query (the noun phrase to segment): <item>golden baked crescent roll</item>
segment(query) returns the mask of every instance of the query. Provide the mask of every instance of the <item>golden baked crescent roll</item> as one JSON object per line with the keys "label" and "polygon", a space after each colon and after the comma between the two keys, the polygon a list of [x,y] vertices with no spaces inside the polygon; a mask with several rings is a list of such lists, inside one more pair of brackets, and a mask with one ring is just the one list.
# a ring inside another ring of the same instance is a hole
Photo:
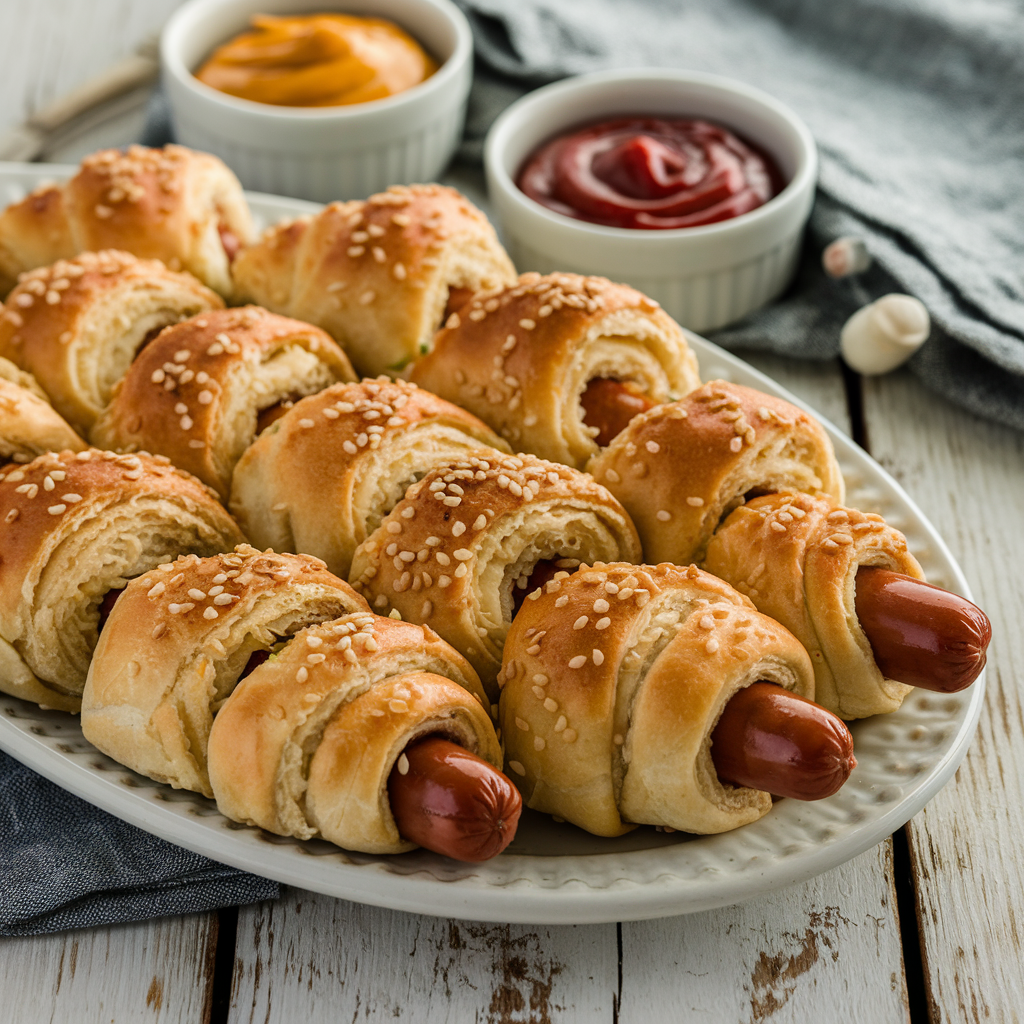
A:
{"label": "golden baked crescent roll", "polygon": [[336,381],[355,379],[351,365],[337,344],[319,328],[254,307],[210,311],[165,330],[141,352],[116,388],[109,406],[92,429],[92,443],[116,450],[145,450],[168,456],[174,464],[193,473],[227,499],[234,465],[259,432],[259,415],[273,407],[319,391]]}
{"label": "golden baked crescent roll", "polygon": [[[50,404],[35,393],[6,379],[0,368],[0,461],[6,462],[27,463],[42,453],[50,451],[81,451],[87,446]],[[8,362],[0,358],[0,363]]]}
{"label": "golden baked crescent roll", "polygon": [[50,404],[50,399],[33,375],[23,370],[8,359],[0,356],[0,378],[30,392],[36,397]]}
{"label": "golden baked crescent roll", "polygon": [[884,677],[877,666],[870,644],[859,623],[855,605],[857,570],[863,566],[877,566],[924,580],[921,566],[907,548],[906,538],[876,514],[866,514],[824,499],[801,494],[774,494],[757,498],[730,514],[708,546],[705,567],[747,595],[762,612],[775,618],[793,632],[812,656],[816,676],[815,701],[846,720],[895,711],[912,687]]}
{"label": "golden baked crescent roll", "polygon": [[153,569],[131,581],[118,598],[100,636],[82,698],[82,734],[100,750],[135,771],[174,786],[212,795],[206,765],[206,746],[214,714],[253,661],[305,627],[369,608],[350,586],[327,571],[320,560],[305,555],[275,554],[240,545],[231,553],[202,558],[189,554]]}
{"label": "golden baked crescent roll", "polygon": [[514,613],[517,587],[522,589],[540,564],[563,560],[569,565],[600,560],[640,560],[640,546],[628,515],[610,493],[582,472],[529,455],[511,456],[487,450],[436,467],[413,486],[372,535],[356,551],[349,578],[379,613],[397,610],[405,620],[427,624],[471,662],[493,697],[504,641]]}
{"label": "golden baked crescent roll", "polygon": [[333,386],[297,403],[258,437],[236,465],[231,486],[231,508],[252,543],[282,551],[304,551],[323,559],[332,572],[347,577],[355,548],[372,533],[414,482],[436,465],[488,445],[507,451],[507,445],[484,424],[460,408],[406,382],[381,379]]}
{"label": "golden baked crescent roll", "polygon": [[466,661],[428,629],[359,612],[301,632],[272,660],[258,667],[236,687],[214,720],[208,747],[209,776],[219,808],[228,818],[256,825],[279,834],[309,838],[318,835],[348,849],[377,853],[400,853],[414,847],[400,836],[389,806],[387,779],[407,743],[428,733],[446,736],[500,769],[501,751],[478,678]]}
{"label": "golden baked crescent roll", "polygon": [[140,260],[126,252],[112,251],[91,252],[25,273],[7,301],[6,310],[0,318],[0,353],[35,375],[60,413],[86,435],[110,399],[115,384],[124,376],[138,351],[164,327],[204,311],[224,306],[219,297],[190,274],[172,272],[156,260]]}
{"label": "golden baked crescent roll", "polygon": [[476,414],[520,450],[581,469],[600,449],[597,425],[590,423],[583,403],[594,380],[613,381],[634,385],[626,394],[641,401],[628,415],[682,396],[700,385],[696,359],[678,325],[654,302],[632,288],[599,278],[563,273],[546,275],[523,274],[515,285],[479,294],[449,318],[429,353],[415,363],[410,379]]}
{"label": "golden baked crescent roll", "polygon": [[588,466],[588,470],[622,502],[636,524],[647,561],[683,564],[702,559],[709,539],[723,517],[750,495],[787,490],[824,494],[842,502],[844,482],[828,435],[815,419],[789,402],[747,387],[719,380],[709,382],[679,401],[660,406],[638,416]]}
{"label": "golden baked crescent roll", "polygon": [[78,172],[64,184],[42,187],[0,213],[0,295],[13,286],[16,274],[88,251],[119,248],[140,257],[160,259],[173,270],[187,270],[224,297],[232,293],[230,262],[240,246],[251,243],[255,236],[251,215],[237,177],[217,157],[172,144],[157,150],[133,144],[127,150],[107,149],[85,157]]}
{"label": "golden baked crescent roll", "polygon": [[233,267],[238,301],[250,301],[322,326],[345,348],[359,372],[368,376],[398,370],[427,350],[450,305],[454,306],[475,291],[514,282],[515,271],[486,217],[456,190],[438,185],[395,186],[364,201],[330,204],[315,216],[272,227],[259,243],[241,252]]}
{"label": "golden baked crescent roll", "polygon": [[711,757],[711,734],[727,702],[739,689],[764,679],[806,698],[813,694],[814,678],[808,655],[793,636],[722,581],[693,567],[613,565],[600,564],[551,581],[524,603],[508,634],[501,677],[500,719],[510,774],[530,807],[562,817],[598,835],[619,835],[635,824],[659,825],[695,833],[718,833],[758,820],[773,806],[769,793],[720,782]]}
{"label": "golden baked crescent roll", "polygon": [[101,607],[109,592],[119,590],[130,579],[182,553],[210,554],[231,549],[243,540],[233,520],[199,481],[171,467],[166,459],[89,450],[42,455],[26,465],[3,467],[0,483],[0,690],[55,708],[77,712],[100,625]]}

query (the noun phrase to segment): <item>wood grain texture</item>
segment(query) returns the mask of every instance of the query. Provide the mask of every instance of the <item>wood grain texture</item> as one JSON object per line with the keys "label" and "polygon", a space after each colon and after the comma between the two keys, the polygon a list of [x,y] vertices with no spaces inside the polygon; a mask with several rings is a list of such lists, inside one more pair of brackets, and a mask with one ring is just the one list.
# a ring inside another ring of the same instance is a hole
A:
{"label": "wood grain texture", "polygon": [[1024,558],[1024,436],[982,421],[930,395],[909,374],[900,373],[865,384],[865,409],[872,454],[897,477],[932,520],[963,567],[977,600],[993,622],[985,705],[976,739],[956,776],[908,827],[916,883],[931,1022],[1020,1021],[1024,1015],[1024,707],[1020,667],[1024,662],[1024,592],[1020,581]]}
{"label": "wood grain texture", "polygon": [[0,1024],[38,1024],[62,1022],[145,1022],[149,1024],[199,1024],[209,1019],[213,959],[217,931],[215,914],[190,916],[26,938],[0,938]]}
{"label": "wood grain texture", "polygon": [[330,1024],[340,1021],[393,1022],[397,1024],[549,1024],[553,1021],[609,1024],[617,985],[616,926],[545,926],[491,925],[430,917],[374,908],[288,888],[279,901],[240,908],[230,1023],[273,1021]]}
{"label": "wood grain texture", "polygon": [[622,987],[618,1017],[619,1024],[671,1021],[748,1024],[775,1024],[897,1022],[909,1018],[892,877],[891,844],[889,840],[847,864],[798,886],[735,907],[659,921],[622,925]]}

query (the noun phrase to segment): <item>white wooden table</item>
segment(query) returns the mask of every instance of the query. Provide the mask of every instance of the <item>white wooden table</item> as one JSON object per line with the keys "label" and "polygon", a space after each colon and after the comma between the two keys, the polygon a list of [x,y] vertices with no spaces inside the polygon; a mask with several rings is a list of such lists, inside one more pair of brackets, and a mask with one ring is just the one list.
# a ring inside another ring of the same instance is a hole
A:
{"label": "white wooden table", "polygon": [[[838,364],[805,364],[756,355],[749,360],[847,430],[901,481],[948,541],[994,625],[985,712],[968,758],[952,782],[908,826],[875,849],[810,882],[734,908],[652,922],[560,927],[498,926],[388,912],[289,889],[279,901],[215,913],[34,938],[0,939],[0,1024],[46,1022],[287,1022],[354,1021],[649,1024],[653,1022],[940,1022],[1024,1020],[1024,704],[1019,682],[1024,651],[1024,437],[976,419],[930,395],[905,372],[866,382],[842,373]],[[35,0],[29,5],[6,0],[0,4],[0,131],[123,55],[162,24],[178,0]],[[77,157],[73,141],[58,158]]]}

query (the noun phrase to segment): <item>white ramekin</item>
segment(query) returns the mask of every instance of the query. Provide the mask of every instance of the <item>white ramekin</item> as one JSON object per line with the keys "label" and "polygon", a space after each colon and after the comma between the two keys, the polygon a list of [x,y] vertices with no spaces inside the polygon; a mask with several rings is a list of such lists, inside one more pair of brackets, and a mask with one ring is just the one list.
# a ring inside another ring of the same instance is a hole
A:
{"label": "white ramekin", "polygon": [[364,197],[390,185],[435,180],[450,159],[460,139],[472,73],[472,35],[465,17],[450,0],[374,0],[371,10],[357,0],[318,0],[315,9],[365,13],[393,20],[420,42],[443,65],[426,82],[393,97],[349,106],[326,108],[290,108],[257,103],[226,95],[199,82],[192,73],[215,47],[247,28],[252,13],[307,13],[311,0],[190,0],[175,13],[163,31],[160,48],[163,76],[176,137],[182,144],[218,155],[235,171],[245,188],[323,202]]}
{"label": "white ramekin", "polygon": [[[792,279],[814,195],[817,170],[817,152],[809,130],[789,108],[759,90],[725,77],[666,69],[628,69],[584,75],[541,88],[514,103],[494,122],[485,145],[485,162],[490,198],[516,268],[546,273],[560,270],[599,275],[630,284],[655,299],[682,325],[696,331],[706,331],[736,321],[776,297]],[[573,128],[607,118],[632,115],[698,117],[721,123],[774,156],[787,184],[781,193],[760,208],[730,220],[695,228],[664,230],[635,230],[595,225],[560,215],[533,201],[518,189],[513,180],[527,157],[542,143]]]}

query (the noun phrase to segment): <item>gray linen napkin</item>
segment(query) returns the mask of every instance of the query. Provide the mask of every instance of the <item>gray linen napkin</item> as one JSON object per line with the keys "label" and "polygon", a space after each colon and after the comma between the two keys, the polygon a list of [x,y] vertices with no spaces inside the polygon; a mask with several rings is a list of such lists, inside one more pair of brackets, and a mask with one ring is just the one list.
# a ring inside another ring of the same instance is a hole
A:
{"label": "gray linen napkin", "polygon": [[159,839],[96,808],[61,789],[0,752],[0,935],[28,935],[211,910],[220,907],[278,897],[278,883],[232,869]]}
{"label": "gray linen napkin", "polygon": [[[929,388],[978,414],[1024,431],[1024,7],[1013,0],[869,0],[585,0],[456,0],[471,19],[478,65],[462,155],[478,160],[485,132],[499,112],[523,92],[564,76],[608,68],[659,66],[723,73],[764,89],[793,107],[811,128],[821,155],[820,183],[799,280],[780,303],[712,336],[728,348],[761,348],[806,358],[831,358],[839,352],[839,328],[860,305],[894,289],[916,295],[930,308],[933,336],[911,361],[910,368]],[[856,281],[831,281],[820,268],[820,251],[840,234],[865,238],[875,267]]]}

